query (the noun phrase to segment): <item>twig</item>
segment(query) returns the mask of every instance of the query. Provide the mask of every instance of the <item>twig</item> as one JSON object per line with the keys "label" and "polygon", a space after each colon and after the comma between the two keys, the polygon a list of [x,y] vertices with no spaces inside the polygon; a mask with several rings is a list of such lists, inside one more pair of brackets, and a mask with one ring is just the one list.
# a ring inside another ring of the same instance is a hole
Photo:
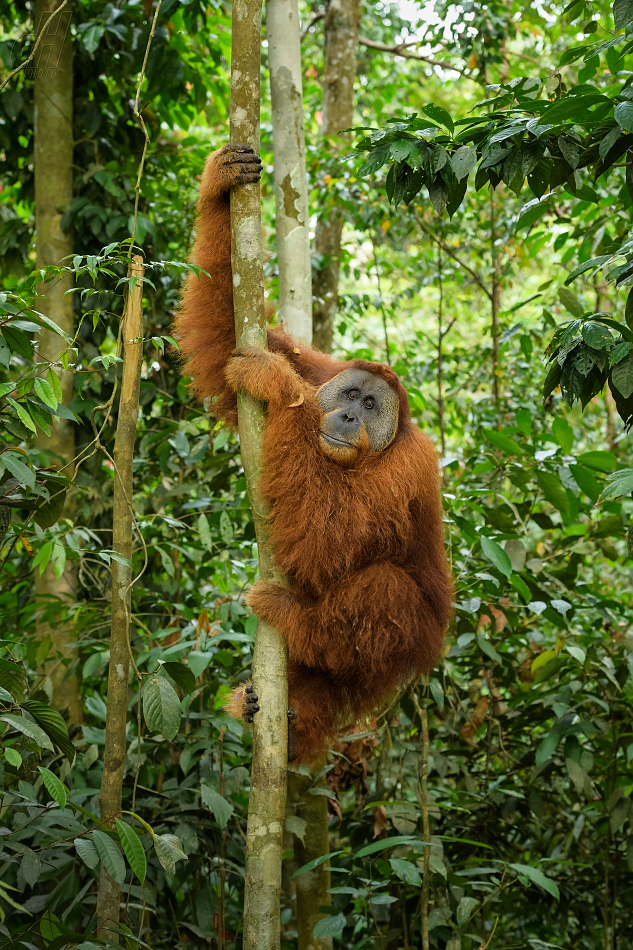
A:
{"label": "twig", "polygon": [[133,113],[139,124],[144,136],[144,142],[135,188],[135,195],[133,225],[128,253],[128,257],[131,258],[137,228],[138,212],[140,189],[146,155],[150,140],[148,132],[139,108],[140,92],[145,76],[146,67],[155,31],[156,24],[162,1],[158,0],[147,43],[142,67],[137,86]]}
{"label": "twig", "polygon": [[315,15],[305,28],[301,33],[300,38],[301,41],[307,36],[311,28],[317,24],[317,23],[325,18],[325,13],[322,13]]}
{"label": "twig", "polygon": [[449,256],[472,277],[475,282],[484,292],[492,302],[492,294],[475,271],[460,258],[453,250],[434,234],[432,230],[428,227],[420,217],[416,213],[415,217],[421,229]]}
{"label": "twig", "polygon": [[35,43],[33,49],[27,59],[12,71],[0,86],[0,93],[14,76],[27,66],[29,62],[33,59],[42,39],[45,35],[49,25],[55,16],[59,15],[62,10],[67,6],[69,0],[64,0],[61,4],[50,16],[40,31]]}
{"label": "twig", "polygon": [[358,40],[360,45],[363,45],[369,48],[397,55],[407,59],[412,59],[424,62],[432,66],[438,67],[456,72],[465,78],[473,82],[478,83],[477,79],[463,69],[457,67],[446,61],[436,59],[417,53],[407,51],[406,47],[419,42],[397,44],[391,46],[371,40],[365,37],[359,36]]}

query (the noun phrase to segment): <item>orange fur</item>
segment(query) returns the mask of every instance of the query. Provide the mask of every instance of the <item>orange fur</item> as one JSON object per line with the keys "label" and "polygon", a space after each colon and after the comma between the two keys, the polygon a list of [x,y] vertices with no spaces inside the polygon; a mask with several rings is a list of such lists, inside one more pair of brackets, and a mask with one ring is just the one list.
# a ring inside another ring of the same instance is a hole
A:
{"label": "orange fur", "polygon": [[[433,444],[412,424],[405,390],[391,368],[362,360],[342,362],[306,346],[299,347],[279,328],[268,329],[269,354],[246,347],[231,357],[234,346],[228,195],[216,165],[219,152],[209,158],[202,183],[194,261],[209,270],[214,280],[188,278],[176,328],[198,396],[213,396],[213,413],[231,422],[235,421],[235,391],[244,388],[269,406],[264,441],[262,489],[271,506],[271,536],[276,559],[291,581],[289,589],[262,582],[255,584],[248,598],[255,613],[277,625],[288,643],[290,704],[298,715],[294,724],[297,758],[305,762],[323,754],[326,741],[351,720],[357,721],[384,705],[397,690],[431,669],[439,657],[451,610],[452,586],[444,549],[437,460]],[[346,368],[364,369],[383,377],[399,396],[398,432],[392,444],[380,453],[366,453],[353,465],[345,468],[323,454],[319,446],[321,413],[315,397],[318,388]]]}

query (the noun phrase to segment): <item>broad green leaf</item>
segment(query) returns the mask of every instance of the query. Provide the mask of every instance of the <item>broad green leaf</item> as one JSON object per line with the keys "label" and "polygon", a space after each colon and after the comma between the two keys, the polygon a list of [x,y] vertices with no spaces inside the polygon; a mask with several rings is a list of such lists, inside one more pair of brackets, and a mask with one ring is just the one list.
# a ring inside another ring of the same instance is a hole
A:
{"label": "broad green leaf", "polygon": [[551,472],[539,471],[537,474],[537,480],[540,488],[547,501],[564,514],[569,514],[569,501],[565,488],[559,478]]}
{"label": "broad green leaf", "polygon": [[40,766],[39,771],[42,777],[45,787],[55,802],[63,809],[66,807],[67,797],[67,793],[63,784],[55,774],[48,769]]}
{"label": "broad green leaf", "polygon": [[615,29],[619,30],[626,26],[633,18],[633,0],[616,0],[613,4],[613,14]]}
{"label": "broad green leaf", "polygon": [[24,457],[13,451],[5,451],[0,456],[0,468],[2,466],[12,474],[23,485],[31,489],[35,488],[35,474],[24,461]]}
{"label": "broad green leaf", "polygon": [[134,829],[130,825],[116,818],[116,826],[124,853],[132,870],[139,880],[142,885],[145,881],[147,870],[147,861],[145,852],[142,842]]}
{"label": "broad green leaf", "polygon": [[299,868],[293,873],[292,878],[295,878],[309,872],[334,857],[344,853],[341,849],[321,856],[312,860]]}
{"label": "broad green leaf", "polygon": [[620,128],[627,132],[633,132],[633,103],[626,101],[616,105],[614,112],[614,117]]}
{"label": "broad green leaf", "polygon": [[484,536],[481,536],[481,542],[482,552],[485,558],[491,562],[505,577],[509,577],[512,572],[512,564],[508,555],[504,549],[495,541]]}
{"label": "broad green leaf", "polygon": [[344,914],[340,913],[338,915],[323,918],[316,923],[313,930],[313,937],[317,938],[333,936],[339,936],[342,934],[346,924],[346,918]]}
{"label": "broad green leaf", "polygon": [[177,836],[170,834],[164,834],[160,835],[156,835],[154,843],[157,856],[162,866],[169,875],[175,875],[175,864],[181,860],[187,860],[187,856],[183,850],[181,841]]}
{"label": "broad green leaf", "polygon": [[406,883],[416,886],[420,886],[422,882],[422,878],[418,869],[414,864],[406,860],[397,858],[391,858],[389,862],[395,874]]}
{"label": "broad green leaf", "polygon": [[42,728],[24,717],[13,714],[5,713],[0,716],[0,720],[7,723],[13,728],[21,732],[29,738],[33,740],[42,748],[50,751],[54,751],[53,746],[49,738]]}
{"label": "broad green leaf", "polygon": [[575,317],[581,317],[586,309],[582,303],[576,295],[566,287],[560,287],[558,293],[560,301],[568,312]]}
{"label": "broad green leaf", "polygon": [[36,425],[31,416],[24,406],[7,396],[7,401],[14,409],[23,425],[31,431],[36,433]]}
{"label": "broad green leaf", "polygon": [[470,919],[475,909],[479,906],[479,902],[476,898],[470,897],[462,897],[458,905],[456,913],[457,922],[460,927],[464,927]]}
{"label": "broad green leaf", "polygon": [[453,171],[458,181],[466,178],[477,162],[477,149],[473,146],[462,146],[455,151],[450,160]]}
{"label": "broad green leaf", "polygon": [[574,440],[574,434],[571,426],[565,418],[561,417],[557,417],[554,421],[552,427],[552,432],[556,440],[566,454],[570,453]]}
{"label": "broad green leaf", "polygon": [[583,465],[575,464],[571,464],[570,470],[578,486],[593,502],[597,501],[601,493],[601,489],[600,485],[590,470]]}
{"label": "broad green leaf", "polygon": [[37,396],[41,399],[44,404],[54,410],[56,409],[59,403],[52,385],[46,380],[36,376],[34,383],[34,390]]}
{"label": "broad green leaf", "polygon": [[303,843],[305,843],[305,836],[308,826],[308,822],[296,815],[289,815],[285,821],[285,830],[291,833]]}
{"label": "broad green leaf", "polygon": [[217,823],[222,830],[226,828],[231,817],[234,811],[233,805],[218,792],[204,783],[201,787],[201,793],[202,803],[213,812]]}
{"label": "broad green leaf", "polygon": [[503,661],[502,657],[496,650],[490,641],[484,636],[481,635],[477,637],[477,641],[480,648],[488,657],[496,662],[502,663]]}
{"label": "broad green leaf", "polygon": [[4,755],[6,760],[8,764],[17,769],[21,768],[22,762],[22,757],[19,752],[15,749],[11,747],[6,747],[4,750]]}
{"label": "broad green leaf", "polygon": [[510,455],[515,455],[524,453],[524,449],[508,436],[494,429],[483,428],[482,431],[484,436],[493,446]]}
{"label": "broad green leaf", "polygon": [[555,882],[548,878],[538,869],[528,865],[518,864],[510,864],[509,866],[515,870],[518,874],[527,878],[544,889],[559,901],[560,895],[559,888]]}
{"label": "broad green leaf", "polygon": [[190,668],[182,663],[171,661],[162,664],[162,668],[176,683],[184,692],[189,693],[195,692],[196,684],[195,677]]}
{"label": "broad green leaf", "polygon": [[96,868],[99,862],[99,855],[93,842],[87,838],[76,838],[74,841],[75,848],[79,856],[88,867],[92,869]]}
{"label": "broad green leaf", "polygon": [[633,491],[633,469],[629,468],[620,470],[610,475],[607,480],[607,484],[602,493],[602,500],[604,501],[617,498],[629,494]]}
{"label": "broad green leaf", "polygon": [[38,855],[33,850],[28,850],[23,857],[20,866],[25,879],[31,887],[35,885],[39,878],[41,870],[41,861]]}
{"label": "broad green leaf", "polygon": [[607,473],[612,472],[615,468],[617,464],[617,459],[615,455],[608,451],[588,451],[577,456],[577,462],[595,470]]}
{"label": "broad green leaf", "polygon": [[606,347],[614,340],[611,331],[603,324],[591,321],[588,321],[583,324],[581,331],[582,337],[588,345],[596,349],[601,349]]}
{"label": "broad green leaf", "polygon": [[97,829],[92,832],[91,836],[101,860],[110,877],[120,885],[124,885],[126,872],[124,860],[120,850],[115,841],[104,832]]}
{"label": "broad green leaf", "polygon": [[454,131],[454,124],[452,118],[446,110],[437,104],[432,103],[422,108],[422,112],[427,115],[436,122],[448,129],[452,134]]}
{"label": "broad green leaf", "polygon": [[378,841],[368,845],[362,848],[356,853],[356,857],[365,857],[395,846],[399,845],[417,843],[423,843],[416,836],[408,835],[395,836]]}
{"label": "broad green leaf", "polygon": [[151,732],[159,733],[168,741],[172,740],[178,732],[181,716],[181,710],[180,701],[174,688],[165,677],[154,675],[147,682],[143,691],[143,711],[146,723]]}
{"label": "broad green leaf", "polygon": [[630,354],[611,368],[611,380],[616,389],[627,400],[633,393],[633,354]]}

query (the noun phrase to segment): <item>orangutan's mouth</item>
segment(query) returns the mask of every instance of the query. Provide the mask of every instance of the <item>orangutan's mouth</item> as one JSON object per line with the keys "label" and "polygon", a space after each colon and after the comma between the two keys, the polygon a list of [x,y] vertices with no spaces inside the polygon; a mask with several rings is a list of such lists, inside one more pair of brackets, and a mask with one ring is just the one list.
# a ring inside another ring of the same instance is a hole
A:
{"label": "orangutan's mouth", "polygon": [[321,435],[327,442],[332,444],[336,446],[343,446],[350,447],[354,448],[354,446],[350,443],[341,439],[331,436],[321,431]]}

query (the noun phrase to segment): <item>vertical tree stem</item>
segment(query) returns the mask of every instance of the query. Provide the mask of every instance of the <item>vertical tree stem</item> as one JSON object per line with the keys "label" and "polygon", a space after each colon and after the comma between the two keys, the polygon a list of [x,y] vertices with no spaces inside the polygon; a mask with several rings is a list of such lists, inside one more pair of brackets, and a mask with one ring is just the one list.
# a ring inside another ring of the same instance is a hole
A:
{"label": "vertical tree stem", "polygon": [[442,259],[442,250],[440,245],[438,245],[438,291],[439,295],[438,304],[437,383],[438,423],[440,431],[442,457],[446,456],[446,444],[444,410],[443,371],[443,340],[445,335],[443,325],[443,282]]}
{"label": "vertical tree stem", "polygon": [[[340,134],[353,124],[354,86],[356,72],[359,26],[362,13],[362,0],[330,0],[325,18],[326,47],[323,86],[323,137],[332,139],[329,144],[334,154],[339,153],[349,145],[349,134]],[[314,284],[313,336],[315,345],[325,352],[331,351],[332,346],[334,322],[338,307],[338,292],[343,216],[334,203],[329,211],[319,217],[315,235],[315,252],[323,261],[316,273]]]}
{"label": "vertical tree stem", "polygon": [[[272,109],[275,176],[276,228],[279,268],[279,317],[295,340],[307,343],[312,341],[312,288],[308,220],[309,216],[305,151],[300,28],[297,0],[267,0],[266,11]],[[319,769],[318,765],[309,777],[288,772],[288,800],[293,803],[295,814],[308,823],[303,843],[296,837],[294,847],[297,864],[302,865],[329,852],[329,837],[327,799],[309,793]],[[296,883],[298,950],[332,950],[332,937],[312,939],[313,928],[320,916],[318,908],[329,903],[330,867],[322,866],[300,877]]]}
{"label": "vertical tree stem", "polygon": [[308,220],[309,216],[306,168],[301,58],[298,0],[267,0],[266,11],[272,111],[276,213],[276,231],[279,267],[279,318],[295,339],[307,343],[312,341],[312,290]]}
{"label": "vertical tree stem", "polygon": [[[73,198],[73,45],[70,31],[71,9],[61,10],[62,0],[38,0],[35,11],[35,27],[40,31],[38,52],[33,61],[34,87],[35,205],[36,231],[36,266],[40,268],[56,264],[74,252],[72,232],[61,228],[62,217]],[[59,709],[68,709],[69,722],[76,724],[82,721],[82,703],[77,675],[67,673],[66,665],[56,661],[60,655],[68,661],[75,656],[75,650],[66,645],[75,638],[70,620],[53,626],[45,621],[38,621],[37,637],[51,639],[53,664],[46,664],[42,672],[52,679],[53,705]],[[38,428],[35,445],[47,458],[47,463],[62,468],[72,480],[74,473],[75,440],[74,423],[67,419],[56,419],[52,425],[51,435],[47,436]],[[45,611],[55,599],[59,608],[70,607],[76,595],[76,569],[70,561],[58,579],[50,566],[35,580],[40,609]],[[74,296],[66,293],[73,284],[69,274],[42,288],[44,295],[42,307],[48,317],[70,336],[74,335]],[[46,363],[58,363],[66,345],[62,337],[44,328],[40,333],[38,357]],[[58,366],[54,368],[60,378],[63,404],[67,406],[72,398],[74,375]],[[57,10],[59,15],[50,19]]]}
{"label": "vertical tree stem", "polygon": [[[285,643],[271,624],[258,620],[252,670],[254,687],[260,699],[261,709],[255,719],[253,734],[253,759],[246,848],[244,926],[243,950],[278,950],[280,943],[280,899],[283,833],[285,816],[287,756],[287,665]],[[232,189],[231,201],[232,263],[237,345],[266,346],[259,187],[253,183]],[[231,142],[248,144],[259,152],[261,23],[261,0],[234,0],[232,14],[231,110],[230,118]],[[275,567],[267,526],[268,507],[259,488],[263,429],[265,420],[262,406],[244,392],[238,395],[238,418],[242,458],[257,536],[261,578],[283,584],[284,578]]]}
{"label": "vertical tree stem", "polygon": [[421,897],[421,922],[422,950],[429,950],[429,930],[428,926],[430,887],[430,851],[431,839],[428,800],[428,777],[429,743],[428,710],[426,690],[423,705],[420,704],[415,688],[412,688],[411,694],[421,725],[420,773],[419,792],[423,829],[423,841],[425,842],[423,862],[423,881]]}
{"label": "vertical tree stem", "polygon": [[491,329],[492,351],[492,378],[493,398],[497,415],[500,411],[499,370],[499,336],[498,317],[501,307],[501,293],[502,289],[501,278],[501,255],[496,245],[497,234],[496,229],[496,217],[494,201],[494,193],[491,189],[490,207],[491,248],[492,262],[491,301]]}
{"label": "vertical tree stem", "polygon": [[[124,559],[125,563],[113,560],[111,566],[111,627],[104,768],[100,792],[100,813],[103,820],[110,822],[122,808],[122,790],[126,752],[126,732],[130,654],[130,629],[131,611],[133,518],[133,460],[138,412],[143,349],[142,304],[144,267],[140,256],[135,256],[128,270],[128,276],[137,280],[128,294],[122,322],[122,349],[123,363],[121,389],[114,453],[113,550]],[[121,890],[102,865],[97,906],[98,935],[117,944]]]}

